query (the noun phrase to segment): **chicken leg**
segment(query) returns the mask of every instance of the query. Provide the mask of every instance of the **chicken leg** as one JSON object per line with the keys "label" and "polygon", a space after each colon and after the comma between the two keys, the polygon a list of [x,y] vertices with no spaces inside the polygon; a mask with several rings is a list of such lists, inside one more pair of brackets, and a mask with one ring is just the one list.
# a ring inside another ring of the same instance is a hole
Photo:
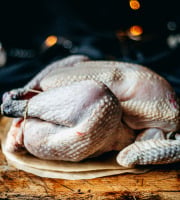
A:
{"label": "chicken leg", "polygon": [[[32,154],[39,158],[51,160],[79,161],[88,157],[96,156],[105,152],[113,150],[120,150],[134,141],[135,137],[132,130],[129,129],[121,123],[121,109],[118,101],[112,93],[104,84],[90,80],[88,81],[83,81],[75,83],[70,86],[66,86],[52,89],[37,95],[29,100],[28,101],[27,118],[25,122],[21,124],[18,134],[14,135],[14,128],[11,129],[8,135],[6,147],[8,151],[21,151],[23,146]],[[19,142],[19,135],[23,136],[23,141]],[[12,144],[14,144],[14,149],[12,149]],[[45,99],[44,104],[41,102]],[[22,106],[21,102],[18,106]],[[13,126],[17,126],[17,122]]]}

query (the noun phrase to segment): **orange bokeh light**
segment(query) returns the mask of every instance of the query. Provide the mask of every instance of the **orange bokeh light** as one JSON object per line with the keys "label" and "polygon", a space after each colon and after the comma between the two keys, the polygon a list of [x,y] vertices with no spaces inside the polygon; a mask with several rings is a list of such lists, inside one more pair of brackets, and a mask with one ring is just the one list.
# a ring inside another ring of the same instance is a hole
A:
{"label": "orange bokeh light", "polygon": [[57,43],[58,39],[56,36],[50,35],[52,36],[48,36],[45,41],[45,45],[49,47],[55,45]]}
{"label": "orange bokeh light", "polygon": [[143,28],[141,26],[135,25],[133,26],[131,26],[129,30],[130,34],[133,36],[140,36],[143,32]]}
{"label": "orange bokeh light", "polygon": [[134,10],[138,10],[140,7],[140,2],[137,0],[130,0],[129,3],[130,8]]}

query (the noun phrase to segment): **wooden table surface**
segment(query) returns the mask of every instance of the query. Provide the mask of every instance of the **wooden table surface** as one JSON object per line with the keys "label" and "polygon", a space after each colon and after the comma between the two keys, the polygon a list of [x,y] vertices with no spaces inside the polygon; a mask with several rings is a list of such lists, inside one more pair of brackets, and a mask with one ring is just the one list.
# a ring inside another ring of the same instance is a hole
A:
{"label": "wooden table surface", "polygon": [[[180,163],[173,164],[160,166],[156,166],[153,170],[147,173],[138,175],[132,174],[117,175],[115,176],[98,178],[87,180],[66,180],[58,179],[42,178],[34,175],[14,168],[8,165],[5,158],[0,149],[0,198],[5,200],[10,199],[28,199],[37,200],[64,199],[73,200],[78,199],[99,200],[103,199],[110,200],[108,199],[127,200],[172,200],[180,200]],[[3,120],[0,120],[1,126]]]}

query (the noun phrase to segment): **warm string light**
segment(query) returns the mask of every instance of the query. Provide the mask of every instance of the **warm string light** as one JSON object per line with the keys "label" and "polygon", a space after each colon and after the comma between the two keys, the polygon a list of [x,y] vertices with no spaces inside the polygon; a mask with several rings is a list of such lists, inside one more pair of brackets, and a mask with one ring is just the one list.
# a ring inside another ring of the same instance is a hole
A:
{"label": "warm string light", "polygon": [[[131,26],[128,30],[128,34],[131,39],[136,39],[133,37],[138,37],[142,35],[143,33],[143,28],[141,26],[137,25],[135,25]],[[139,1],[137,0],[129,0],[129,5],[132,10],[136,10],[140,9],[141,5]]]}
{"label": "warm string light", "polygon": [[137,25],[134,25],[129,28],[129,33],[133,36],[138,36],[142,35],[143,31],[143,28],[141,26]]}
{"label": "warm string light", "polygon": [[50,47],[56,44],[58,40],[57,36],[51,35],[52,36],[48,36],[45,41],[45,45],[48,47]]}
{"label": "warm string light", "polygon": [[139,1],[137,0],[130,0],[129,3],[130,8],[134,10],[136,10],[140,9],[141,6]]}

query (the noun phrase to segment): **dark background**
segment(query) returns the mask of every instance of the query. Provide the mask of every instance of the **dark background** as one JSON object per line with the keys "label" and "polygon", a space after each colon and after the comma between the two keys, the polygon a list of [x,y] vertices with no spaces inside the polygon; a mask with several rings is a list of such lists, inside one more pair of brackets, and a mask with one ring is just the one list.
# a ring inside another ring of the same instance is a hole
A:
{"label": "dark background", "polygon": [[[0,67],[0,96],[6,91],[15,88],[20,87],[29,81],[32,77],[49,63],[56,60],[72,54],[84,54],[89,56],[93,59],[116,60],[132,62],[142,64],[154,70],[166,78],[174,87],[178,95],[180,95],[180,64],[179,60],[180,54],[180,39],[180,19],[178,1],[166,1],[158,0],[144,1],[138,0],[141,4],[141,8],[135,11],[130,9],[128,0],[113,0],[109,1],[103,0],[92,1],[86,0],[38,0],[14,1],[7,0],[0,2],[0,41],[7,54],[7,63],[2,67]],[[144,31],[140,40],[134,40],[127,35],[127,31],[131,25],[138,25],[142,26]],[[49,35],[55,35],[61,38],[61,42],[47,49],[42,48],[43,43]],[[167,40],[171,37],[176,38],[174,47],[168,45]],[[65,45],[62,41],[70,42],[70,46]],[[173,24],[175,27],[168,28],[168,24]],[[117,33],[126,33],[123,36]]]}

